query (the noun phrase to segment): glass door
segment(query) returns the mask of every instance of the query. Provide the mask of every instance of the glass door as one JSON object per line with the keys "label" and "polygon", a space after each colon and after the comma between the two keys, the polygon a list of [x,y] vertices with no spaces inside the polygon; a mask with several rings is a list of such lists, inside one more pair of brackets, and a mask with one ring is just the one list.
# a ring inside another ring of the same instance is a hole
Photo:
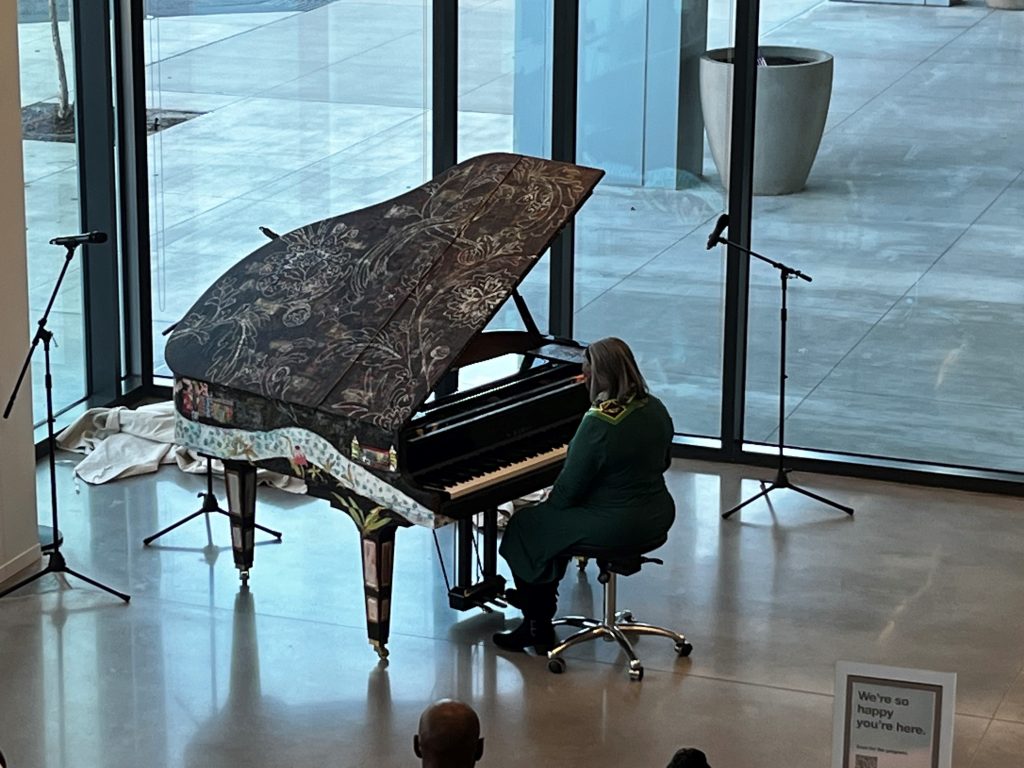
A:
{"label": "glass door", "polygon": [[[49,244],[50,238],[80,232],[79,174],[74,107],[76,59],[72,36],[69,0],[59,0],[54,4],[32,0],[18,0],[18,28],[28,255],[30,328],[34,334],[64,263],[65,249]],[[83,264],[79,253],[70,265],[46,324],[54,336],[51,351],[54,407],[59,412],[82,400],[87,395],[83,301]],[[44,361],[41,347],[32,359],[33,414],[36,424],[45,421]]]}

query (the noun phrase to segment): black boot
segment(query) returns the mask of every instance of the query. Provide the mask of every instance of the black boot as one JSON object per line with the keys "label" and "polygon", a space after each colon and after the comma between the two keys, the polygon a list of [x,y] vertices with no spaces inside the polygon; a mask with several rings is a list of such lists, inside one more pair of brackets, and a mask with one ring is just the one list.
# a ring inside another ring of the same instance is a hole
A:
{"label": "black boot", "polygon": [[505,633],[497,633],[492,637],[495,644],[504,650],[523,651],[532,645],[537,653],[546,654],[555,643],[555,635],[551,623],[557,598],[556,593],[557,583],[531,584],[524,582],[517,578],[516,600],[524,615],[523,620],[515,630]]}
{"label": "black boot", "polygon": [[546,653],[557,644],[557,641],[552,623],[557,607],[557,592],[558,580],[534,585],[531,597],[531,609],[530,618],[533,622],[534,646],[538,653]]}
{"label": "black boot", "polygon": [[524,618],[516,629],[509,632],[495,633],[492,638],[495,645],[504,650],[520,652],[524,651],[531,646],[535,646],[535,623],[529,619]]}

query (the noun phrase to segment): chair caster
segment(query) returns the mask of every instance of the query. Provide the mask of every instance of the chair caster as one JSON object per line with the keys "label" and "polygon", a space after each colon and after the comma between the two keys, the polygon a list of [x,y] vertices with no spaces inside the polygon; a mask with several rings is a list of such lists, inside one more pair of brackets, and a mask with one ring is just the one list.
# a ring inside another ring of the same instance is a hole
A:
{"label": "chair caster", "polygon": [[560,657],[555,657],[548,660],[548,667],[549,671],[555,674],[562,674],[566,669],[566,661]]}
{"label": "chair caster", "polygon": [[635,621],[634,617],[631,611],[622,611],[621,617],[622,621],[629,623],[634,623]]}
{"label": "chair caster", "polygon": [[693,647],[691,643],[685,642],[677,642],[674,647],[677,654],[681,657],[688,657],[692,651]]}
{"label": "chair caster", "polygon": [[640,681],[643,679],[644,669],[638,660],[636,661],[631,661],[630,664],[629,675],[631,680]]}

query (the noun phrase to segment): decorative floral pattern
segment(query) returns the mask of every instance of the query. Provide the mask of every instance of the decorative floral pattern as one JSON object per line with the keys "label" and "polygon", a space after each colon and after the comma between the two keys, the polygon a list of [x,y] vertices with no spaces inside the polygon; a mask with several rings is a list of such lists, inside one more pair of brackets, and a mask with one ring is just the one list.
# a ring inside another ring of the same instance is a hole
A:
{"label": "decorative floral pattern", "polygon": [[414,524],[434,528],[448,524],[451,520],[430,510],[365,468],[351,461],[326,440],[313,432],[295,427],[256,432],[213,426],[192,421],[179,414],[176,419],[175,438],[178,443],[222,459],[256,462],[287,457],[295,475],[325,485],[336,484],[341,498],[350,493],[372,500],[383,508]]}
{"label": "decorative floral pattern", "polygon": [[444,316],[454,323],[475,327],[483,327],[507,296],[508,275],[502,274],[483,274],[475,276],[473,282],[455,287],[448,299]]}
{"label": "decorative floral pattern", "polygon": [[429,395],[463,349],[490,318],[588,196],[603,173],[599,170],[512,154],[490,154],[463,162],[426,184],[388,202],[303,227],[270,242],[235,265],[198,300],[168,340],[165,359],[176,376],[205,381],[288,405],[312,409],[371,427],[378,445],[381,433],[395,433]]}

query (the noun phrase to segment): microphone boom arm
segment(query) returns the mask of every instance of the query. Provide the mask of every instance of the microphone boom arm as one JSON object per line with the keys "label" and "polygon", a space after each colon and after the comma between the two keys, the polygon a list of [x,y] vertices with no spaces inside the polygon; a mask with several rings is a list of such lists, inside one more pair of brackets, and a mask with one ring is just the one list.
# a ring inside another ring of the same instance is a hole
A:
{"label": "microphone boom arm", "polygon": [[770,265],[779,270],[787,277],[796,277],[804,280],[808,282],[812,282],[812,278],[801,271],[788,266],[782,263],[767,257],[735,242],[719,235],[715,238],[715,242],[724,245],[735,248],[745,254],[758,259]]}

